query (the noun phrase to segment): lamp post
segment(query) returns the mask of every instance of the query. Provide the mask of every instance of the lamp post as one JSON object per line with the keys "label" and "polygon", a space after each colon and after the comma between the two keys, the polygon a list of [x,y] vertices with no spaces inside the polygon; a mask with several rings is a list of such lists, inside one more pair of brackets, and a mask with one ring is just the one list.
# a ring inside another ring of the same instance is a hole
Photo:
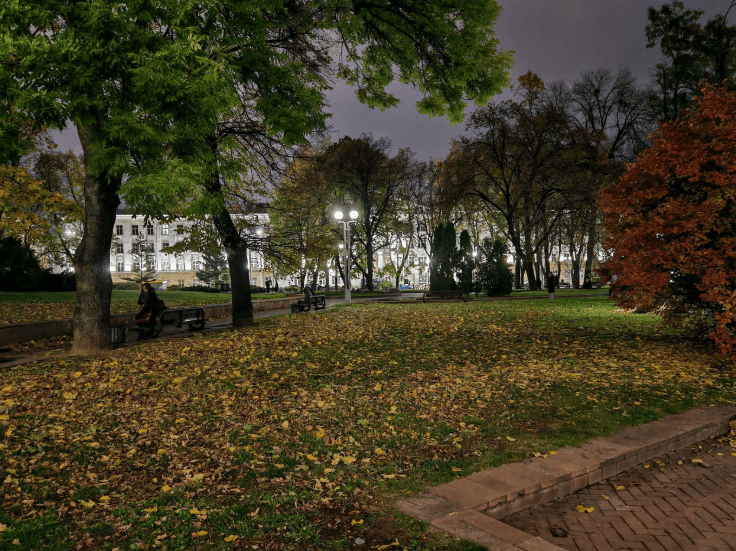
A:
{"label": "lamp post", "polygon": [[349,215],[350,219],[343,220],[344,214],[341,210],[337,209],[333,214],[334,218],[342,224],[344,229],[344,243],[345,241],[344,256],[345,282],[345,304],[350,306],[351,302],[350,275],[350,252],[351,248],[350,239],[349,224],[357,222],[359,214],[356,210],[350,210]]}

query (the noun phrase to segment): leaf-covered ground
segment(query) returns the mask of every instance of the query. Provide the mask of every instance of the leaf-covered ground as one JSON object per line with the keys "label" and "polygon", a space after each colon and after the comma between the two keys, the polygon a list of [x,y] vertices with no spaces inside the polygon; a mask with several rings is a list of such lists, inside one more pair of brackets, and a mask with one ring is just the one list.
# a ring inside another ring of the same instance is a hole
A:
{"label": "leaf-covered ground", "polygon": [[[71,318],[74,312],[74,292],[44,293],[23,293],[1,292],[0,297],[0,324],[7,324],[24,322],[53,320]],[[212,304],[227,303],[232,301],[230,293],[214,293],[171,291],[162,291],[156,294],[170,307],[201,306]],[[112,295],[111,314],[131,312],[138,310],[137,302],[139,295],[139,291],[132,291],[114,290]],[[254,295],[254,299],[285,295],[273,293],[269,295]]]}
{"label": "leaf-covered ground", "polygon": [[466,304],[366,305],[314,314],[262,319],[249,329],[145,343],[95,358],[58,358],[5,371],[0,389],[1,549],[17,540],[13,549],[293,549],[475,549],[395,512],[394,501],[456,477],[611,432],[701,404],[734,403],[736,370],[704,348],[659,330],[655,317],[618,312],[606,298],[556,301],[483,302]]}

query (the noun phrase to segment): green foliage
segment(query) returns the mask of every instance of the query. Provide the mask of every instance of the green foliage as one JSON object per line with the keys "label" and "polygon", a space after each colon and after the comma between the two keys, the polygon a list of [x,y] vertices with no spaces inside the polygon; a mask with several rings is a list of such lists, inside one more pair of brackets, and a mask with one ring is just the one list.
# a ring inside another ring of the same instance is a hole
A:
{"label": "green foliage", "polygon": [[487,239],[483,246],[487,252],[483,261],[479,264],[478,268],[477,285],[479,289],[484,290],[487,296],[502,296],[511,294],[513,285],[513,274],[509,269],[506,260],[506,245],[500,240],[491,241]]}
{"label": "green foliage", "polygon": [[133,281],[126,281],[124,282],[118,283],[113,286],[114,290],[140,290],[140,284]]}
{"label": "green foliage", "polygon": [[25,246],[13,237],[5,237],[0,240],[0,286],[0,290],[15,291],[24,291],[35,290],[41,279],[43,271],[30,248]]}
{"label": "green foliage", "polygon": [[226,256],[219,250],[202,253],[202,259],[203,263],[201,269],[196,271],[196,275],[199,280],[208,285],[216,285],[225,278],[229,272]]}
{"label": "green foliage", "polygon": [[460,235],[460,247],[457,254],[457,265],[459,282],[457,287],[469,294],[474,288],[473,275],[475,267],[475,261],[472,254],[472,245],[470,235],[468,231],[464,229]]}
{"label": "green foliage", "polygon": [[431,291],[440,291],[453,290],[457,288],[457,284],[454,278],[454,274],[456,266],[457,250],[457,242],[454,224],[450,220],[445,224],[439,224],[434,231],[434,238],[431,249],[432,255],[432,263],[429,282]]}

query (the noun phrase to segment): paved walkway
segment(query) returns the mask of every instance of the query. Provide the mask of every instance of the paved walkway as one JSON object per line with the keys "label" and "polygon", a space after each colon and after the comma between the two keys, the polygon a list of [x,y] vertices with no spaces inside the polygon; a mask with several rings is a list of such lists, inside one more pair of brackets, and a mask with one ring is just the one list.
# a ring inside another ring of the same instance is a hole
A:
{"label": "paved walkway", "polygon": [[[538,506],[503,519],[504,523],[570,551],[605,551],[622,549],[656,551],[679,551],[683,550],[713,551],[719,549],[736,550],[736,458],[729,454],[736,452],[726,440],[711,439],[700,444],[669,453],[605,481],[586,488],[550,504]],[[590,513],[580,513],[575,509],[580,504],[595,509]]]}
{"label": "paved walkway", "polygon": [[578,447],[567,447],[542,457],[531,458],[478,473],[429,489],[428,493],[397,503],[401,511],[461,538],[475,542],[493,551],[601,551],[613,549],[642,549],[650,551],[710,551],[714,549],[736,549],[736,457],[728,439],[710,440],[729,432],[736,439],[736,422],[729,427],[729,422],[736,414],[736,406],[697,409],[625,430],[610,437],[597,439]]}

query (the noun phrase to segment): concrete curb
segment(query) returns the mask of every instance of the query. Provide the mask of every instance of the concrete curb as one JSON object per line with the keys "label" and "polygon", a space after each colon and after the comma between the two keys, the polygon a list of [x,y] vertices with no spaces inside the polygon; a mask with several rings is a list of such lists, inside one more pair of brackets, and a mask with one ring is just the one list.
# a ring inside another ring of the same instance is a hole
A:
{"label": "concrete curb", "polygon": [[428,493],[397,503],[399,510],[408,515],[427,522],[440,529],[483,546],[493,551],[563,551],[559,547],[520,531],[497,520],[534,506],[549,502],[616,475],[648,460],[727,432],[730,420],[736,415],[736,406],[699,408],[649,423],[630,428],[609,437],[596,439],[579,447],[569,446],[545,457],[535,457],[470,475],[430,489]]}

